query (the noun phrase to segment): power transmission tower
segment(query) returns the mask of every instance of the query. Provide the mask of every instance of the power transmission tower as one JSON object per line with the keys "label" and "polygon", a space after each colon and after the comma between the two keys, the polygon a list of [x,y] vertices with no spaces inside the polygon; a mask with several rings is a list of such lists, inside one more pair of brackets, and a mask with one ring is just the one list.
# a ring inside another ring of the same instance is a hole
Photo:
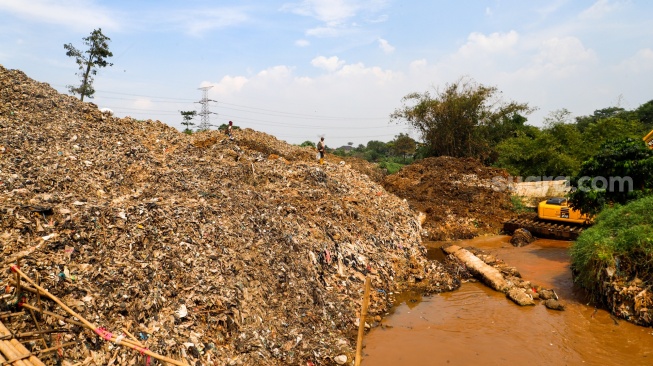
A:
{"label": "power transmission tower", "polygon": [[201,121],[199,127],[198,125],[198,130],[202,131],[209,130],[212,125],[210,123],[210,114],[218,114],[209,111],[209,102],[218,102],[214,100],[208,99],[208,90],[213,86],[206,86],[208,87],[197,88],[203,91],[203,97],[198,103],[202,104],[201,111],[198,115],[201,116]]}

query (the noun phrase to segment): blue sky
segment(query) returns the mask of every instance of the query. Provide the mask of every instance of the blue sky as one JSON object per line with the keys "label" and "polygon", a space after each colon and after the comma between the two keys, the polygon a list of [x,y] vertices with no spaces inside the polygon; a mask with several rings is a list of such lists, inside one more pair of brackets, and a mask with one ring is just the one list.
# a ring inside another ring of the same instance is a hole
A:
{"label": "blue sky", "polygon": [[93,104],[113,109],[117,116],[160,120],[181,130],[181,111],[200,110],[201,88],[209,86],[211,124],[218,125],[231,120],[237,125],[265,132],[293,144],[325,136],[328,146],[337,147],[352,142],[356,145],[372,140],[390,141],[401,131],[419,137],[404,124],[391,123],[388,115],[401,106],[401,98],[409,93],[435,90],[466,76],[483,85],[498,87],[504,99],[525,103],[539,109],[528,117],[529,124],[540,126],[549,113],[565,108],[575,116],[592,114],[594,110],[617,105],[631,110],[653,98],[653,0],[522,0],[410,1],[388,0],[204,1],[0,0],[0,65],[20,70],[66,94],[66,85],[78,84],[76,63],[65,55],[64,44],[71,43],[83,51],[82,39],[99,27],[110,39],[113,67],[100,69],[94,83],[96,93]]}

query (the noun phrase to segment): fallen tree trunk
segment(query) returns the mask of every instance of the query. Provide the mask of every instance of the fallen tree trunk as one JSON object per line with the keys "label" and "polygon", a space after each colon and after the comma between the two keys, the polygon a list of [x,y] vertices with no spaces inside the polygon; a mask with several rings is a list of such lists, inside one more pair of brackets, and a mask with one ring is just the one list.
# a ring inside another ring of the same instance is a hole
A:
{"label": "fallen tree trunk", "polygon": [[454,256],[464,263],[472,274],[484,283],[493,289],[506,294],[511,287],[499,270],[487,264],[467,250],[455,245],[442,248],[446,253]]}
{"label": "fallen tree trunk", "polygon": [[470,272],[473,275],[485,284],[495,290],[503,293],[514,302],[521,306],[534,305],[533,297],[528,295],[525,289],[518,287],[511,281],[507,280],[499,270],[487,264],[471,252],[456,245],[452,245],[447,247],[443,247],[444,252],[454,256],[464,264]]}

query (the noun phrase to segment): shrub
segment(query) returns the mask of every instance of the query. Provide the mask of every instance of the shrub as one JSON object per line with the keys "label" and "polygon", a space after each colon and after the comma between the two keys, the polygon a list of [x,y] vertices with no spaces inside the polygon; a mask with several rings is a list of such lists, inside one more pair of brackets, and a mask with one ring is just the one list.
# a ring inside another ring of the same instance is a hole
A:
{"label": "shrub", "polygon": [[653,282],[653,195],[631,202],[624,206],[618,205],[604,210],[596,217],[595,225],[585,230],[571,248],[571,260],[576,282],[588,289],[595,299],[599,299],[603,292],[602,283],[609,280],[613,275],[631,279],[635,276],[650,284]]}

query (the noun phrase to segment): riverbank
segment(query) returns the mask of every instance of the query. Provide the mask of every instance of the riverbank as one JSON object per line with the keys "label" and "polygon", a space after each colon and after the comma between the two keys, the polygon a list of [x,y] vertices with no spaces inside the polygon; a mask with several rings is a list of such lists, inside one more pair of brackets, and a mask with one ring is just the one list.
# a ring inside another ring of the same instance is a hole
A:
{"label": "riverbank", "polygon": [[[363,365],[385,366],[408,365],[470,365],[474,364],[497,365],[530,363],[552,365],[649,365],[653,360],[653,332],[651,328],[641,327],[613,317],[609,312],[587,305],[588,294],[573,284],[568,251],[570,242],[540,239],[528,246],[517,248],[510,245],[508,236],[494,236],[456,242],[461,247],[471,246],[488,251],[508,264],[516,266],[524,278],[553,289],[567,305],[564,312],[550,310],[541,305],[521,307],[506,298],[504,294],[492,290],[478,282],[464,283],[459,290],[426,297],[402,297],[390,316],[383,321],[381,327],[373,330],[366,336]],[[442,243],[427,243],[428,248],[438,248]]]}

